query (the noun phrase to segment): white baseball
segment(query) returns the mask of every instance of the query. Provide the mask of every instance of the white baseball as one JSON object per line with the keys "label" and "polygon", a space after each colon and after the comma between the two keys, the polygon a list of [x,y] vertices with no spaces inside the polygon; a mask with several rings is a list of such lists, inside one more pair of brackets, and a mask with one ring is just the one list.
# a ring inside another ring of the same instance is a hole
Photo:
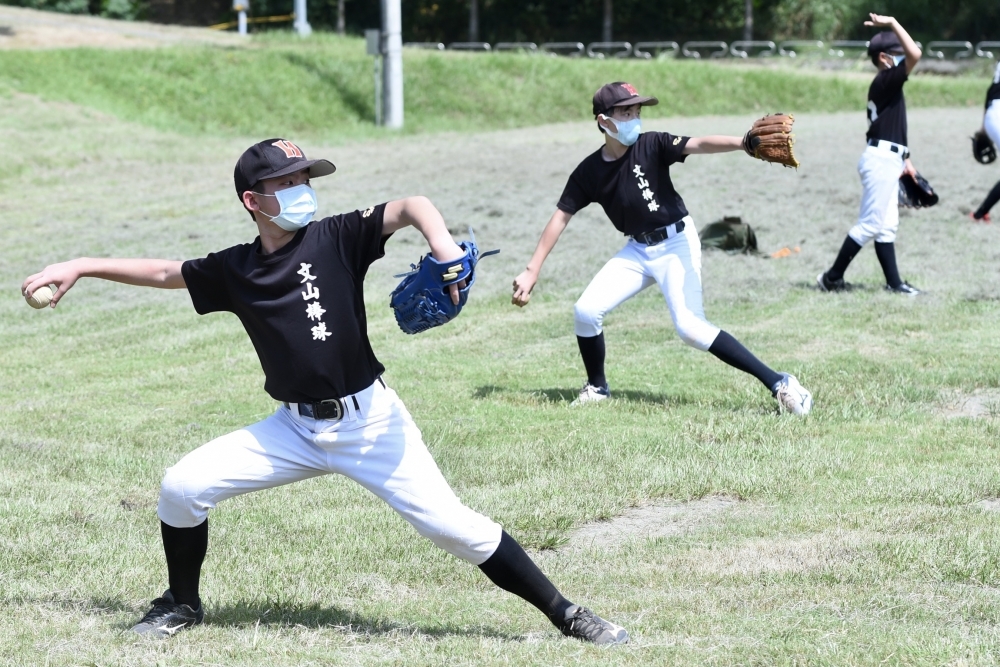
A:
{"label": "white baseball", "polygon": [[53,295],[53,291],[49,286],[45,285],[36,289],[33,294],[24,296],[27,302],[32,308],[41,309],[47,306],[50,302]]}

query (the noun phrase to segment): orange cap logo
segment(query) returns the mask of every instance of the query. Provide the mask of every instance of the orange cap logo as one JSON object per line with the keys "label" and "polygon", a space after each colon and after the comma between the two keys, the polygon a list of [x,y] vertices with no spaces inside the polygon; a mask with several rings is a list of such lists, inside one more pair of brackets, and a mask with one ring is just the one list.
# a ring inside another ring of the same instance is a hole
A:
{"label": "orange cap logo", "polygon": [[291,158],[296,157],[300,158],[304,157],[302,151],[293,143],[286,140],[279,140],[271,144],[283,150],[287,158]]}
{"label": "orange cap logo", "polygon": [[638,96],[638,92],[632,85],[627,83],[622,83],[622,87],[633,96]]}

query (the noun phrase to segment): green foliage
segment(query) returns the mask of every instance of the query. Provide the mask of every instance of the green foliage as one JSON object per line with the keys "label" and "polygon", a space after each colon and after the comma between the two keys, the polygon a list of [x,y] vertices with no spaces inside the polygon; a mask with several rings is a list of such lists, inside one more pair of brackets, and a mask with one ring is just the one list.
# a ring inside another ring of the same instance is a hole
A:
{"label": "green foliage", "polygon": [[[320,136],[338,140],[375,136],[373,63],[360,39],[318,34],[306,42],[282,32],[255,37],[250,48],[195,47],[112,51],[93,49],[0,52],[0,88],[41,95],[45,99],[71,102],[149,126],[191,134]],[[521,127],[590,117],[592,92],[608,81],[624,79],[660,97],[661,105],[647,109],[648,118],[779,110],[822,111],[862,109],[870,77],[786,68],[767,68],[740,63],[715,63],[684,61],[606,61],[551,58],[538,55],[438,53],[406,50],[405,57],[406,132]],[[915,79],[907,89],[913,106],[937,106],[981,104],[982,87],[975,79]]]}

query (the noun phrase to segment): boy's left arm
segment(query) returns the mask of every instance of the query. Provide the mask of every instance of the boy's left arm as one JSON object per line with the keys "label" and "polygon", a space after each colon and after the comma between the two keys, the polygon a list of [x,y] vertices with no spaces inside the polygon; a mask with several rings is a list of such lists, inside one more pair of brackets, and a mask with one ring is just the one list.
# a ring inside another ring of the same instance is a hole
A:
{"label": "boy's left arm", "polygon": [[686,155],[719,153],[743,150],[743,137],[719,135],[711,135],[702,137],[691,137],[688,141],[682,153]]}
{"label": "boy's left arm", "polygon": [[[407,226],[414,226],[426,239],[434,257],[439,262],[446,262],[464,257],[466,253],[455,242],[448,230],[442,215],[429,199],[423,196],[415,196],[390,202],[386,204],[383,216],[383,235],[391,234]],[[448,286],[453,303],[457,305],[460,299],[459,290],[465,287],[465,280]]]}

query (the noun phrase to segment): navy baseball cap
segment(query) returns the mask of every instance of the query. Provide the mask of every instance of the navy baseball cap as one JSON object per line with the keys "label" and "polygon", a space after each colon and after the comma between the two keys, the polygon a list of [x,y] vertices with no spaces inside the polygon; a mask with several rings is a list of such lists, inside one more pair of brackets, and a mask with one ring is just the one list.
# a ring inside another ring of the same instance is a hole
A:
{"label": "navy baseball cap", "polygon": [[631,106],[637,104],[644,106],[658,105],[658,98],[640,96],[636,89],[630,84],[625,82],[614,82],[602,86],[595,94],[593,98],[593,112],[595,117],[606,112],[614,107],[621,106]]}
{"label": "navy baseball cap", "polygon": [[247,149],[241,156],[235,167],[234,174],[235,186],[238,198],[242,201],[243,193],[254,188],[260,180],[282,176],[308,169],[310,178],[328,175],[336,171],[335,165],[326,159],[308,160],[301,149],[295,144],[285,139],[273,138],[259,142]]}
{"label": "navy baseball cap", "polygon": [[873,36],[869,43],[867,52],[869,56],[874,56],[882,52],[891,53],[902,53],[903,51],[901,44],[896,34],[891,31],[884,31]]}

